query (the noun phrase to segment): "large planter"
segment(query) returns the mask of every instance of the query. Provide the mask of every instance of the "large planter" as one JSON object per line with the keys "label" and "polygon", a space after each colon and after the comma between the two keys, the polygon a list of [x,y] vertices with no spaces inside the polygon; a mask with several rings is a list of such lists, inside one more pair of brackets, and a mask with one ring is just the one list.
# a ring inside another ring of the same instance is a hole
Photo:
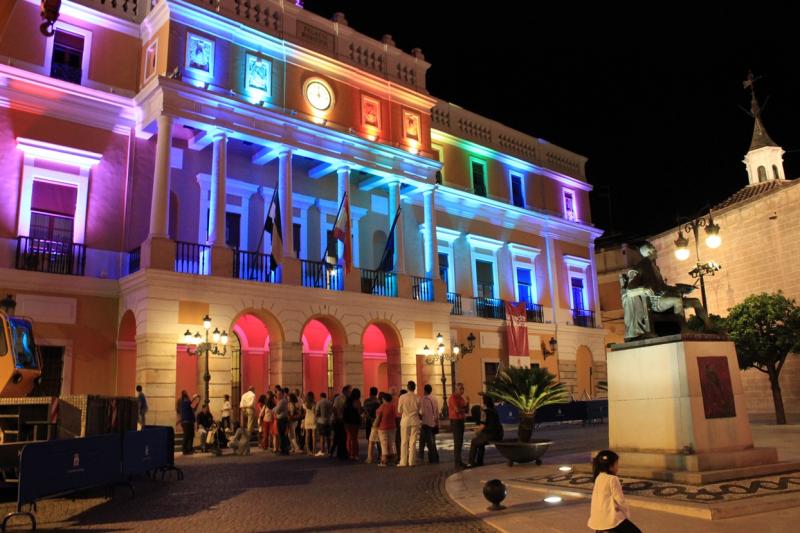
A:
{"label": "large planter", "polygon": [[507,459],[509,466],[513,466],[514,463],[526,463],[535,462],[538,466],[542,463],[541,458],[552,443],[552,441],[540,440],[535,440],[528,442],[521,442],[517,440],[506,440],[493,443],[502,456]]}

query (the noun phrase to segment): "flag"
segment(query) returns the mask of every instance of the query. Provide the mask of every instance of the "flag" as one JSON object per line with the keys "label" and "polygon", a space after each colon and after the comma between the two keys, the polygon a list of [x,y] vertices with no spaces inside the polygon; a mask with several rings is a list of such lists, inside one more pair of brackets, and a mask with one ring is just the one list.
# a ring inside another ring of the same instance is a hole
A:
{"label": "flag", "polygon": [[339,213],[333,230],[333,234],[335,238],[343,243],[343,254],[345,273],[349,273],[352,268],[352,241],[351,228],[350,207],[348,195],[346,193],[343,198]]}
{"label": "flag", "polygon": [[283,256],[282,228],[281,221],[281,215],[277,186],[268,210],[263,231],[270,234],[271,238],[270,269],[275,271],[282,262]]}
{"label": "flag", "polygon": [[509,366],[527,366],[529,359],[522,361],[518,358],[529,358],[527,329],[526,306],[525,302],[505,302],[507,339],[508,343]]}
{"label": "flag", "polygon": [[377,269],[378,271],[387,272],[391,272],[394,268],[394,232],[400,213],[400,208],[398,208],[393,221],[387,241],[380,264]]}

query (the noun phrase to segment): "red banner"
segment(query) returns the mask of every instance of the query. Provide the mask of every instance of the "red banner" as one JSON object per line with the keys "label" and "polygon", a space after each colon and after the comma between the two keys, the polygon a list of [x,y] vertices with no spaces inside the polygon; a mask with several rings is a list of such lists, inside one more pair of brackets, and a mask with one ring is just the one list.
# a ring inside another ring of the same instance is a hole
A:
{"label": "red banner", "polygon": [[529,357],[527,328],[526,309],[525,302],[516,302],[518,303],[505,302],[506,318],[506,326],[508,346],[508,353],[510,357]]}

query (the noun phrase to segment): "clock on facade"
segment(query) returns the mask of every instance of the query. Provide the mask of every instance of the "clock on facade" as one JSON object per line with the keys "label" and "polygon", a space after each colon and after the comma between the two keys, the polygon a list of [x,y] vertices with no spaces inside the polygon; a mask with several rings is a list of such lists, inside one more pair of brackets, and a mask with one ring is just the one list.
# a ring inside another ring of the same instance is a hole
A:
{"label": "clock on facade", "polygon": [[317,110],[322,111],[329,110],[333,105],[333,94],[329,85],[321,79],[311,79],[306,82],[304,86],[304,96],[310,105]]}

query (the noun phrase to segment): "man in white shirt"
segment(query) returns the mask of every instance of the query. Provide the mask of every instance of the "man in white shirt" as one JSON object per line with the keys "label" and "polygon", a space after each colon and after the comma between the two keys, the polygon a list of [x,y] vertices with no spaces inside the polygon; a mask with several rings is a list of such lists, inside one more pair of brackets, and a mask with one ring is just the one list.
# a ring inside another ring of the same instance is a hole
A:
{"label": "man in white shirt", "polygon": [[241,412],[246,421],[247,422],[242,424],[245,425],[249,436],[251,435],[254,429],[255,418],[254,407],[256,398],[255,393],[255,386],[250,386],[247,392],[244,393],[241,398],[240,405]]}
{"label": "man in white shirt", "polygon": [[421,412],[421,406],[419,398],[415,393],[416,385],[414,381],[409,381],[407,385],[408,392],[399,397],[397,411],[401,418],[400,427],[401,439],[400,462],[398,467],[415,466],[416,462],[416,448],[420,433],[421,420],[420,416]]}
{"label": "man in white shirt", "polygon": [[439,462],[438,452],[436,446],[436,438],[435,436],[438,432],[438,421],[439,409],[437,400],[432,394],[432,387],[429,383],[424,386],[424,395],[421,400],[422,416],[421,435],[420,439],[419,454],[420,462],[424,464],[424,453],[426,445],[428,452],[429,463],[434,464]]}

